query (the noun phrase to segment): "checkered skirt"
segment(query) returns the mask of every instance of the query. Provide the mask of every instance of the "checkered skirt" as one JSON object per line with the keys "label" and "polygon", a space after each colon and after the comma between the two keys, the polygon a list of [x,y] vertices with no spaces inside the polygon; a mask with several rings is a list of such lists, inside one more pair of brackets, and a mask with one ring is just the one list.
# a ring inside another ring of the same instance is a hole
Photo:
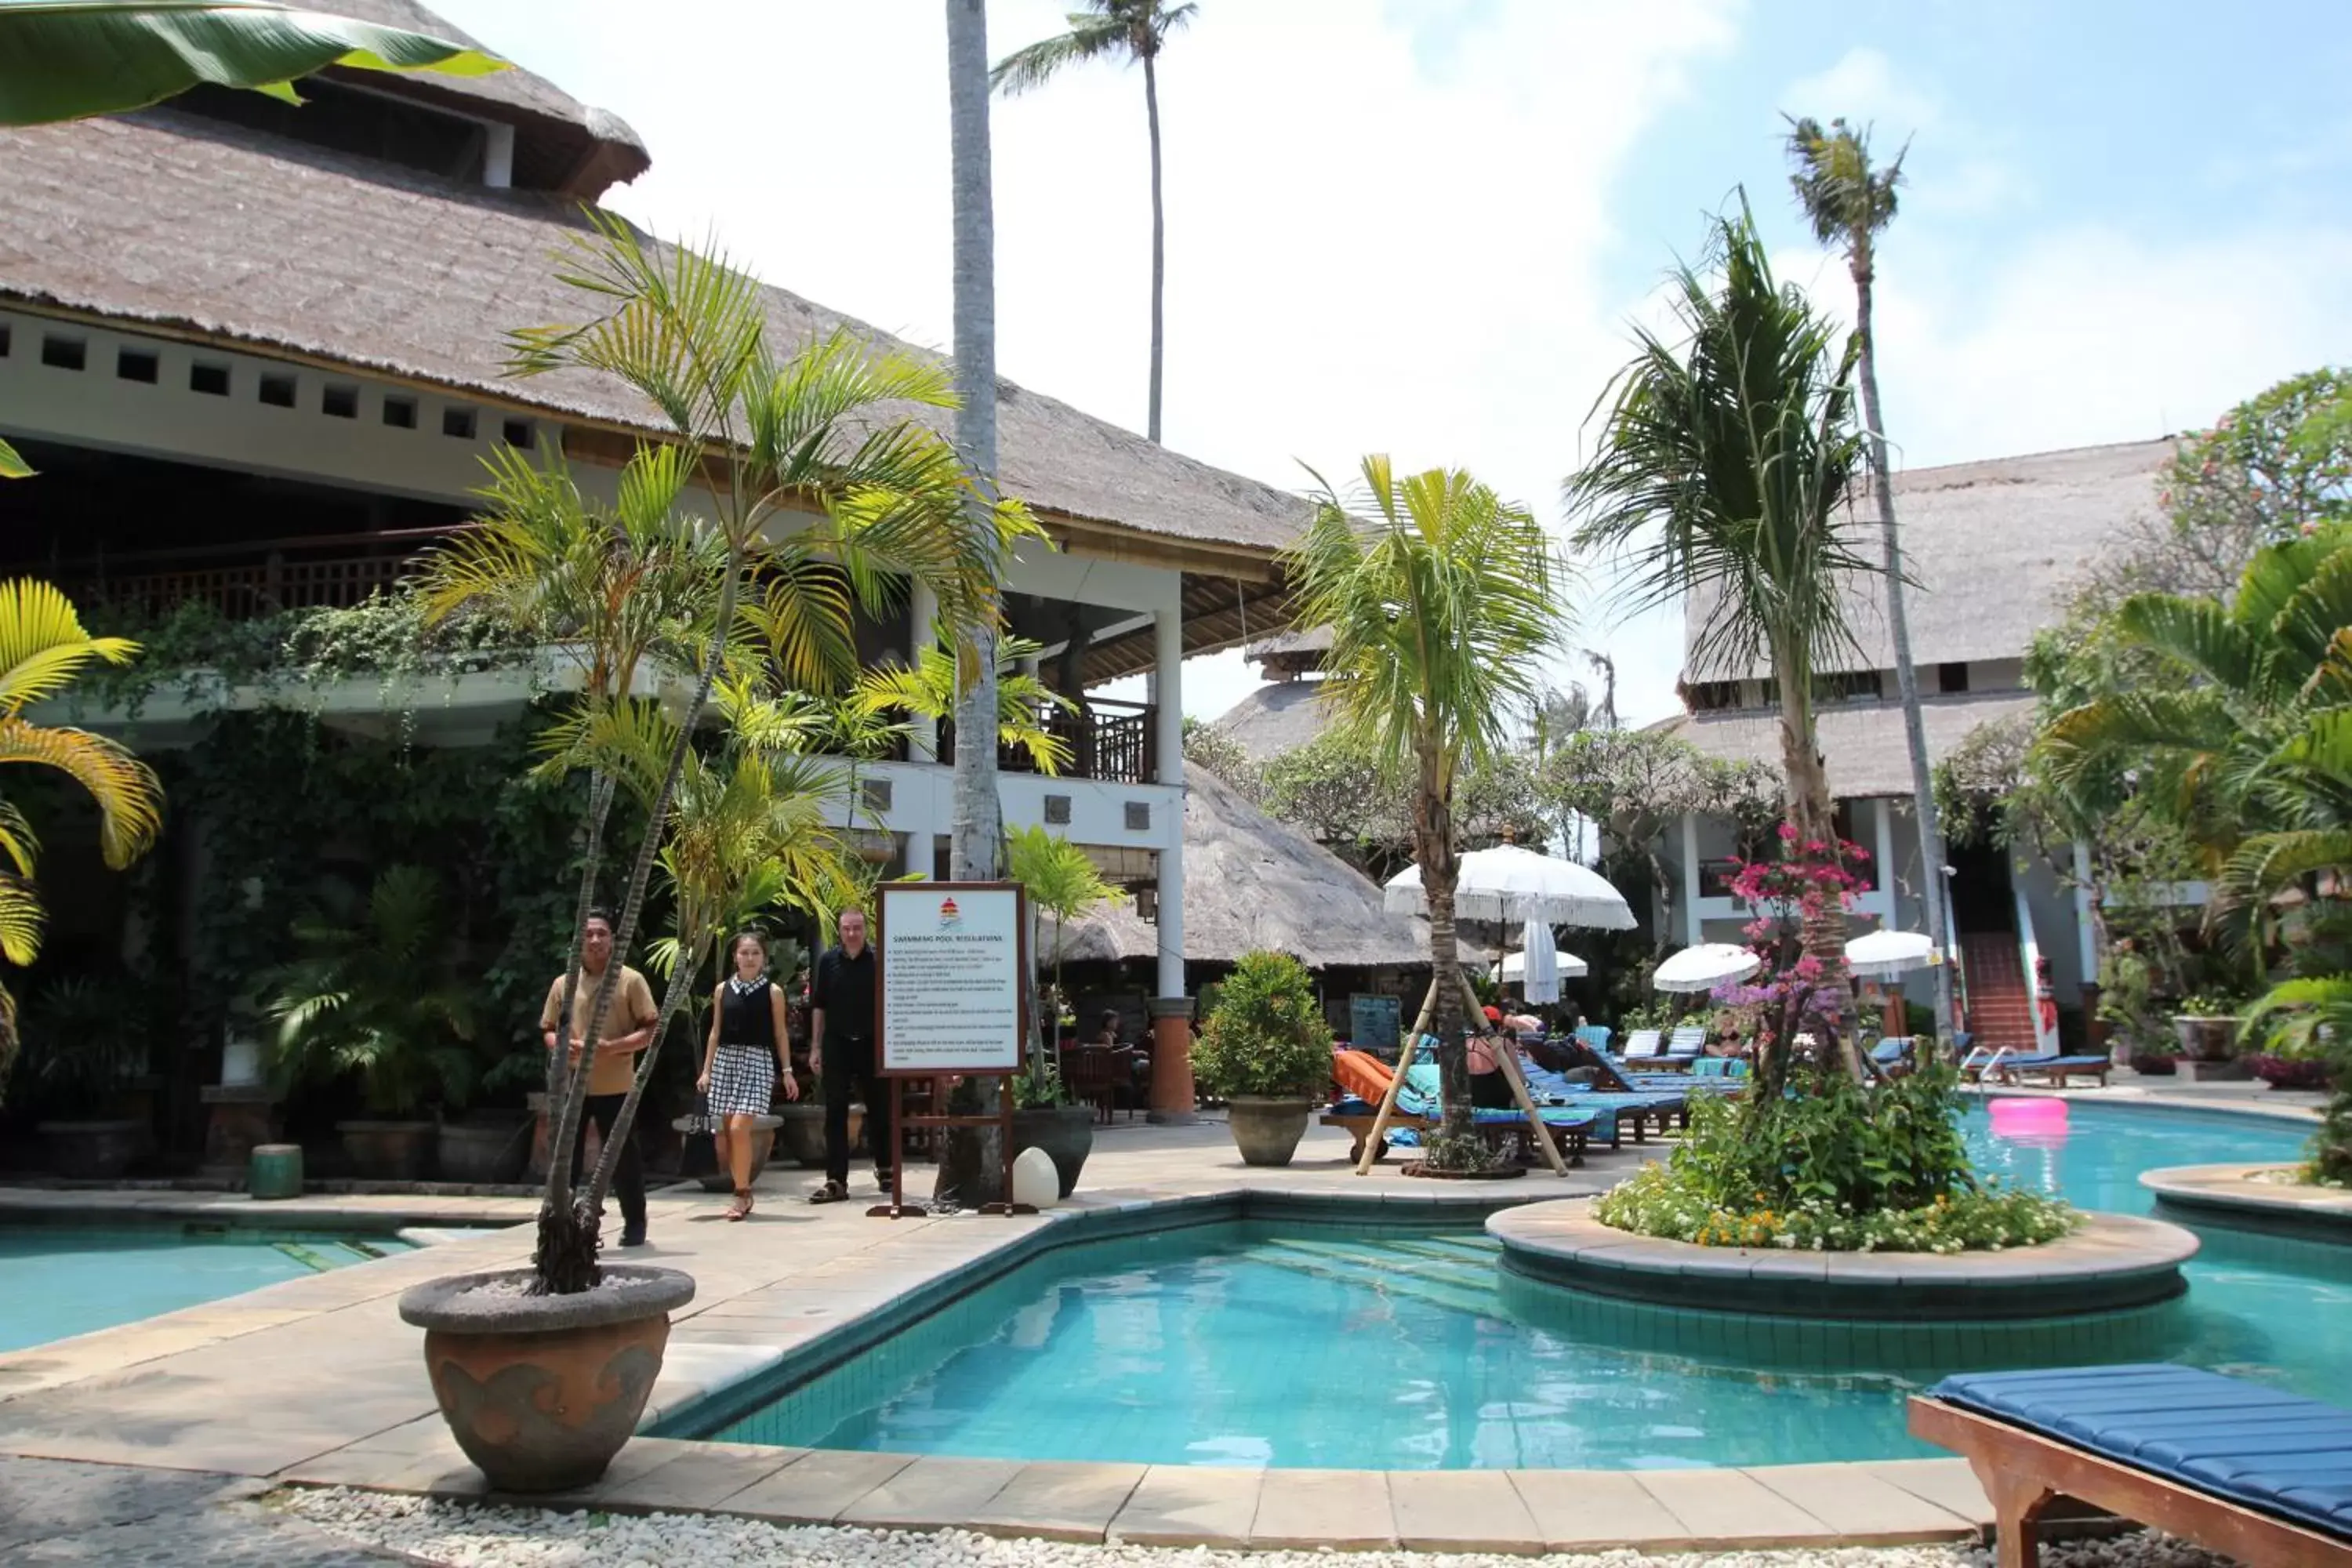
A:
{"label": "checkered skirt", "polygon": [[712,1067],[709,1098],[709,1114],[715,1118],[736,1114],[759,1115],[769,1113],[775,1086],[776,1065],[772,1050],[763,1046],[720,1044]]}

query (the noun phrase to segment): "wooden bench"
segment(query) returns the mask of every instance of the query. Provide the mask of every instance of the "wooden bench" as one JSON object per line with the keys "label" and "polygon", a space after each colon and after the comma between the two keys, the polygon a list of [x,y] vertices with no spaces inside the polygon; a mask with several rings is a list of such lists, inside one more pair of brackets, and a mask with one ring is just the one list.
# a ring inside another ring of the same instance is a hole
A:
{"label": "wooden bench", "polygon": [[1907,1402],[1910,1433],[1966,1457],[1995,1509],[1999,1568],[2037,1568],[2040,1521],[2054,1500],[2069,1497],[2188,1539],[2257,1568],[2345,1568],[2352,1563],[2352,1411],[2239,1379],[2167,1363],[1954,1376]]}

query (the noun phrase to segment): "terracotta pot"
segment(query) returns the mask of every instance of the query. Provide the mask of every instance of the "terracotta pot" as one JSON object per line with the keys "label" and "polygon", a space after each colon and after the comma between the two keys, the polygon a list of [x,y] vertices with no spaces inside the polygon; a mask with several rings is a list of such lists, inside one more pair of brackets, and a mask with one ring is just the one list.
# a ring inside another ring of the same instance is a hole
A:
{"label": "terracotta pot", "polygon": [[694,1298],[695,1280],[676,1269],[607,1265],[599,1289],[577,1295],[532,1297],[520,1293],[530,1271],[519,1269],[451,1277],[417,1286],[400,1298],[403,1321],[425,1329],[425,1358],[439,1406],[457,1443],[498,1492],[542,1493],[583,1488],[596,1481],[634,1433],[663,1363],[671,1311]]}
{"label": "terracotta pot", "polygon": [[436,1152],[438,1174],[443,1181],[476,1184],[493,1184],[514,1182],[521,1175],[528,1154],[524,1117],[515,1114],[483,1113],[441,1123],[437,1131]]}
{"label": "terracotta pot", "polygon": [[77,1180],[111,1180],[121,1176],[138,1156],[144,1129],[142,1124],[132,1120],[43,1121],[35,1129],[46,1141],[47,1167],[58,1176]]}
{"label": "terracotta pot", "polygon": [[[672,1122],[673,1129],[700,1143],[705,1151],[712,1152],[714,1168],[707,1172],[699,1172],[696,1178],[705,1191],[716,1193],[731,1192],[732,1174],[715,1162],[715,1144],[709,1131],[689,1131],[693,1117],[679,1117]],[[754,1119],[754,1152],[750,1174],[751,1181],[756,1183],[769,1163],[776,1141],[775,1132],[784,1119],[772,1113]]]}
{"label": "terracotta pot", "polygon": [[1228,1100],[1229,1122],[1234,1138],[1245,1164],[1255,1166],[1287,1166],[1304,1134],[1316,1102],[1307,1098],[1277,1098],[1255,1096],[1234,1096]]}
{"label": "terracotta pot", "polygon": [[425,1178],[438,1140],[438,1128],[431,1121],[355,1121],[337,1122],[336,1128],[354,1176],[369,1180],[417,1181]]}
{"label": "terracotta pot", "polygon": [[1014,1155],[1033,1147],[1044,1151],[1053,1162],[1058,1177],[1058,1197],[1066,1199],[1074,1193],[1092,1144],[1095,1113],[1090,1106],[1063,1106],[1017,1110],[1013,1115]]}
{"label": "terracotta pot", "polygon": [[2191,1061],[2225,1062],[2235,1057],[2234,1045],[2239,1021],[2233,1017],[2183,1016],[2175,1016],[2174,1027],[2183,1056]]}
{"label": "terracotta pot", "polygon": [[[823,1169],[826,1163],[824,1106],[820,1102],[787,1102],[777,1109],[782,1121],[779,1134],[784,1155],[803,1169]],[[848,1136],[854,1149],[864,1129],[864,1111],[861,1106],[853,1105],[849,1111]]]}

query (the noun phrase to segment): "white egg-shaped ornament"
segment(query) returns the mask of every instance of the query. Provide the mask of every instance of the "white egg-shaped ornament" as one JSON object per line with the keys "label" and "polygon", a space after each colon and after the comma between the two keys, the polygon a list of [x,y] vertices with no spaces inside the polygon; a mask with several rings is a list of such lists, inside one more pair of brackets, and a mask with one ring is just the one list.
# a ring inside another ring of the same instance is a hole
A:
{"label": "white egg-shaped ornament", "polygon": [[1014,1203],[1032,1205],[1042,1210],[1055,1205],[1059,1200],[1059,1176],[1054,1163],[1043,1149],[1030,1148],[1021,1152],[1014,1160],[1012,1177],[1013,1197]]}

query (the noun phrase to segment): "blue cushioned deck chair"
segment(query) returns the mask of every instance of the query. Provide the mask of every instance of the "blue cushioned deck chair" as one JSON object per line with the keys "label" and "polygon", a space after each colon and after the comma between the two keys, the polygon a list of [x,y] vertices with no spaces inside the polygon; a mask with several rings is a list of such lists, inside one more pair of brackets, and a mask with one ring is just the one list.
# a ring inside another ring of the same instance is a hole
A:
{"label": "blue cushioned deck chair", "polygon": [[2352,1410],[2210,1372],[2168,1364],[2126,1364],[2075,1369],[1956,1375],[1908,1401],[1910,1433],[1966,1457],[1995,1509],[1999,1568],[2036,1568],[2040,1517],[2055,1499],[2068,1496],[2185,1538],[2249,1564],[2324,1568],[2352,1566]]}
{"label": "blue cushioned deck chair", "polygon": [[1869,1052],[1871,1062],[1886,1077],[1899,1076],[1913,1069],[1916,1066],[1916,1043],[1911,1036],[1894,1036],[1882,1038]]}
{"label": "blue cushioned deck chair", "polygon": [[1686,1065],[1701,1057],[1705,1050],[1706,1033],[1705,1026],[1695,1026],[1675,1028],[1669,1038],[1665,1048],[1665,1059],[1670,1063]]}
{"label": "blue cushioned deck chair", "polygon": [[[1626,1062],[1653,1062],[1660,1059],[1663,1054],[1661,1031],[1654,1028],[1634,1029],[1627,1036],[1623,1049],[1617,1058]],[[1602,1054],[1608,1054],[1604,1041],[1596,1044],[1595,1048]]]}
{"label": "blue cushioned deck chair", "polygon": [[1612,1032],[1609,1026],[1593,1024],[1580,1024],[1573,1031],[1574,1037],[1597,1052],[1606,1054]]}
{"label": "blue cushioned deck chair", "polygon": [[2011,1085],[2021,1085],[2027,1078],[2041,1076],[2052,1089],[2065,1089],[2071,1076],[2095,1077],[2101,1087],[2105,1087],[2113,1063],[2107,1056],[2045,1054],[2010,1056],[1995,1068],[1995,1077]]}

